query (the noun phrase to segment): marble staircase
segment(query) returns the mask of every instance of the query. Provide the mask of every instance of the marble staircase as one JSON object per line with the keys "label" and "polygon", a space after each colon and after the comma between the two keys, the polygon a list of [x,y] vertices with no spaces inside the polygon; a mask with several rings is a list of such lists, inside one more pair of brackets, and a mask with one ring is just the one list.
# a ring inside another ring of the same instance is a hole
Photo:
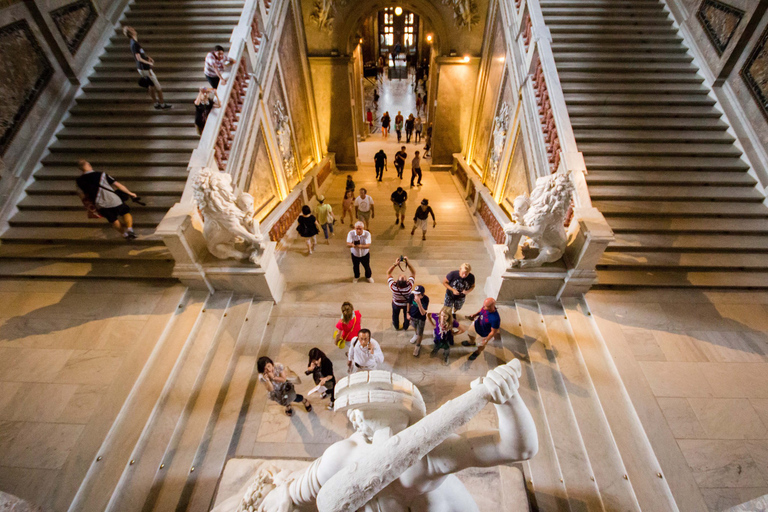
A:
{"label": "marble staircase", "polygon": [[165,368],[146,367],[144,379],[139,380],[109,434],[98,450],[99,451],[68,510],[148,511],[185,510],[209,511],[220,473],[228,457],[232,455],[238,439],[242,421],[241,411],[253,391],[256,359],[273,304],[230,292],[207,295],[203,292],[188,292],[186,301],[179,306],[186,312],[169,329],[167,338],[173,342],[176,351],[157,363]]}
{"label": "marble staircase", "polygon": [[[187,163],[199,140],[194,125],[194,99],[200,86],[207,85],[202,70],[206,53],[216,44],[227,46],[231,32],[238,22],[244,2],[240,0],[173,0],[133,0],[120,22],[135,27],[146,51],[156,62],[156,72],[163,88],[166,102],[174,104],[171,110],[155,110],[145,90],[137,85],[138,77],[126,38],[116,29],[94,70],[37,168],[16,213],[9,221],[9,227],[0,237],[0,277],[170,279],[173,263],[171,256],[154,232],[163,215],[181,196],[187,177]],[[80,157],[89,160],[96,170],[107,172],[143,198],[147,206],[132,205],[138,240],[128,244],[101,219],[88,219],[78,197],[74,193],[74,179],[80,174],[75,164]]]}
{"label": "marble staircase", "polygon": [[583,152],[589,173],[586,178],[593,203],[604,215],[617,237],[598,264],[599,287],[681,287],[768,288],[768,227],[768,209],[754,179],[714,99],[687,50],[661,0],[541,0],[543,14],[552,36],[552,47],[579,150]]}
{"label": "marble staircase", "polygon": [[522,466],[535,509],[573,511],[653,510],[662,511],[678,510],[672,491],[615,367],[583,298],[556,300],[543,299],[525,300],[499,307],[502,319],[501,344],[515,356],[526,361],[520,389],[536,423],[539,434],[539,453]]}

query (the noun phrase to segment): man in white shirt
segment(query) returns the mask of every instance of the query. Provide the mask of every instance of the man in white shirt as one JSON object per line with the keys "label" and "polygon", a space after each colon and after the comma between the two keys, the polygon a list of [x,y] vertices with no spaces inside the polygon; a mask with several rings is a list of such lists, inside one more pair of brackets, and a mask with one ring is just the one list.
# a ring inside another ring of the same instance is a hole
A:
{"label": "man in white shirt", "polygon": [[370,330],[365,328],[360,330],[357,337],[353,338],[350,349],[348,353],[348,369],[349,373],[353,373],[357,371],[366,371],[375,370],[377,365],[384,361],[384,356],[379,344],[376,340],[372,339]]}
{"label": "man in white shirt", "polygon": [[368,230],[368,224],[370,219],[375,217],[374,210],[374,202],[372,197],[367,195],[367,190],[364,188],[360,188],[360,195],[355,199],[354,204],[356,212],[356,218],[364,223],[364,228]]}
{"label": "man in white shirt", "polygon": [[364,229],[364,223],[359,221],[354,224],[355,229],[349,232],[347,238],[347,245],[350,249],[352,258],[354,275],[353,282],[358,282],[360,275],[360,264],[362,264],[365,270],[365,276],[368,282],[373,283],[372,273],[370,265],[370,255],[369,251],[371,244],[371,236],[369,232]]}

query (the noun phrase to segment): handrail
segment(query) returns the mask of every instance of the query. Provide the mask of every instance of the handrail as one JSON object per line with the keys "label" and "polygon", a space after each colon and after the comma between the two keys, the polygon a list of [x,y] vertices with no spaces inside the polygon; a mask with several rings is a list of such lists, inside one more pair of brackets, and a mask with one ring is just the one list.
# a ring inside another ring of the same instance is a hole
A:
{"label": "handrail", "polygon": [[571,174],[575,189],[574,202],[576,207],[589,208],[592,204],[585,177],[587,171],[577,146],[551,46],[551,35],[544,19],[539,0],[525,0],[516,3],[516,8],[511,9],[517,30],[517,43],[529,66],[534,101],[538,108],[542,136],[551,172],[563,172]]}
{"label": "handrail", "polygon": [[262,32],[259,27],[263,25],[260,5],[263,0],[246,0],[237,26],[233,29],[230,39],[230,48],[227,56],[234,61],[230,70],[225,75],[227,84],[219,84],[217,91],[221,107],[211,110],[197,147],[193,152],[188,165],[188,176],[180,203],[192,203],[194,180],[198,170],[202,168],[216,166],[221,172],[225,170],[230,150],[232,149],[237,132],[239,118],[251,78],[252,72],[260,61]]}

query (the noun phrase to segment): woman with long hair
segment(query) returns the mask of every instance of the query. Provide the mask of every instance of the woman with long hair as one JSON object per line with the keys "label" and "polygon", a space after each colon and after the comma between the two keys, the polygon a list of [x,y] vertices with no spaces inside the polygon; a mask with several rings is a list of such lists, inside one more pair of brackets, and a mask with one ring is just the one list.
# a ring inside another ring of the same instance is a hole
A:
{"label": "woman with long hair", "polygon": [[333,411],[335,398],[334,391],[336,380],[333,371],[333,364],[323,351],[315,347],[310,350],[308,355],[309,359],[306,375],[312,375],[315,384],[324,386],[327,390],[320,397],[324,399],[326,396],[330,396],[330,402],[327,408]]}
{"label": "woman with long hair", "polygon": [[320,225],[307,204],[302,207],[302,212],[298,219],[297,231],[306,241],[308,249],[308,254],[311,255],[316,245],[316,236],[320,230]]}
{"label": "woman with long hair", "polygon": [[449,358],[450,348],[454,343],[454,337],[459,334],[463,333],[466,329],[459,324],[452,312],[451,308],[446,306],[441,309],[439,313],[434,313],[429,315],[430,322],[435,326],[434,333],[434,345],[431,356],[435,357],[440,349],[444,349],[444,364],[449,365]]}
{"label": "woman with long hair", "polygon": [[273,362],[269,357],[264,356],[259,358],[257,362],[257,368],[259,375],[259,380],[264,383],[269,395],[270,399],[284,406],[285,406],[285,414],[289,416],[293,416],[292,403],[302,403],[307,412],[312,412],[312,405],[301,395],[296,393],[295,389],[292,383],[288,381],[286,369],[282,364]]}
{"label": "woman with long hair", "polygon": [[339,349],[344,349],[347,343],[357,336],[361,328],[361,315],[360,311],[354,309],[353,305],[349,302],[344,302],[341,307],[342,316],[336,325],[336,330],[334,334],[334,342]]}

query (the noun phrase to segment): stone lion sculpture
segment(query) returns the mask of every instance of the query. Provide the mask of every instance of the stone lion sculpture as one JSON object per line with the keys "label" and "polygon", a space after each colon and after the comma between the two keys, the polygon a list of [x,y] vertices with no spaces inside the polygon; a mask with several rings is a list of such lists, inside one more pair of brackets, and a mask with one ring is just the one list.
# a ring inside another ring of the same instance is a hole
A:
{"label": "stone lion sculpture", "polygon": [[[538,439],[535,424],[518,391],[522,368],[517,359],[487,372],[486,376],[472,382],[471,389],[428,415],[423,398],[417,387],[406,378],[386,371],[357,372],[340,380],[336,387],[335,411],[346,413],[356,432],[346,439],[335,443],[305,469],[291,472],[270,466],[257,470],[239,504],[224,502],[213,512],[479,512],[471,494],[454,473],[468,467],[490,467],[530,459],[538,450]],[[483,409],[489,402],[495,405],[499,428],[475,430],[460,434],[453,433]]]}
{"label": "stone lion sculpture", "polygon": [[[210,253],[219,259],[232,259],[256,261],[259,249],[263,247],[263,238],[260,233],[258,223],[254,218],[254,200],[250,194],[241,191],[236,197],[229,174],[205,168],[197,174],[194,184],[194,198],[204,221],[203,235]],[[246,244],[246,251],[237,250],[236,244]]]}
{"label": "stone lion sculpture", "polygon": [[[513,224],[505,229],[508,264],[513,267],[534,267],[560,260],[566,247],[567,239],[564,224],[570,205],[574,188],[568,174],[552,174],[538,179],[530,197],[518,196],[514,202]],[[528,248],[538,248],[538,255],[534,258],[515,259],[518,245]]]}

